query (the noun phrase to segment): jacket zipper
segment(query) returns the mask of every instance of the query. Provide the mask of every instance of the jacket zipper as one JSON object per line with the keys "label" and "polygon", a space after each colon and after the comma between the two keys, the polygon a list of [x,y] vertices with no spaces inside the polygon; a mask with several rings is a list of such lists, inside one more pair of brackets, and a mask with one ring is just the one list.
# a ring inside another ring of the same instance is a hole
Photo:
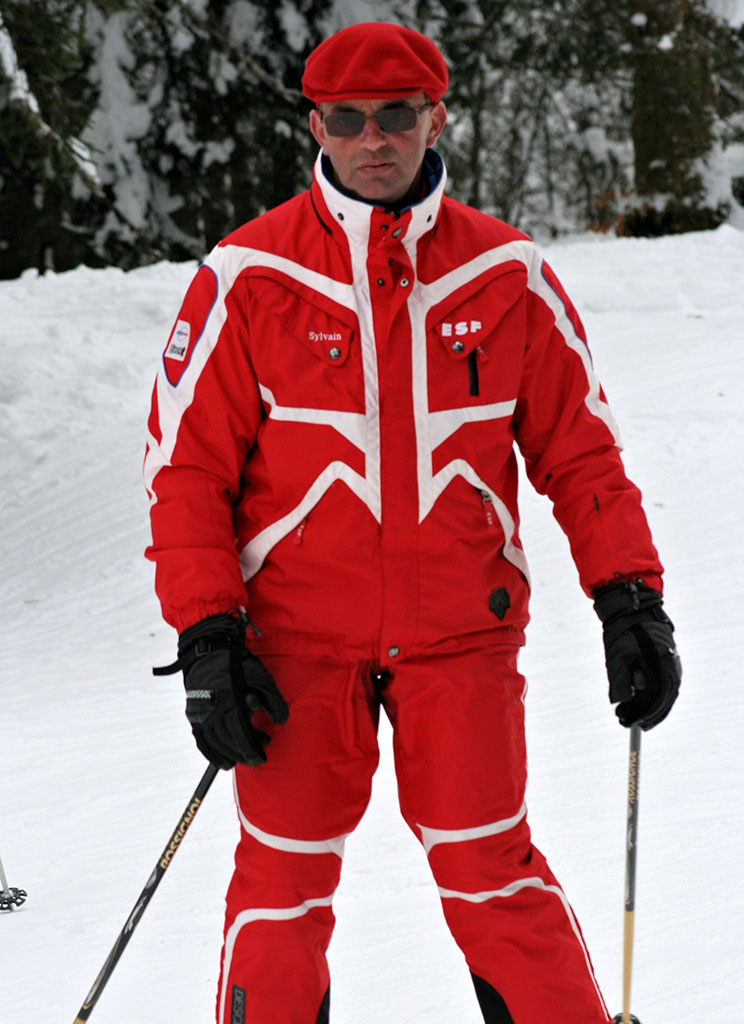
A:
{"label": "jacket zipper", "polygon": [[301,546],[304,532],[307,522],[307,515],[301,521],[294,531],[293,536],[293,544],[296,546]]}
{"label": "jacket zipper", "polygon": [[482,501],[484,513],[487,525],[491,532],[497,532],[499,527],[498,522],[498,518],[494,509],[492,497],[487,491],[479,490]]}

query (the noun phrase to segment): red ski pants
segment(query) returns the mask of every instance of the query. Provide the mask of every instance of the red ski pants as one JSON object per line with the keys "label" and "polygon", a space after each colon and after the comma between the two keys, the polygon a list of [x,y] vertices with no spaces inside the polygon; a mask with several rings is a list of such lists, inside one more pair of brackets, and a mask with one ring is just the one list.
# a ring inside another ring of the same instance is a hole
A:
{"label": "red ski pants", "polygon": [[260,655],[290,705],[290,718],[282,728],[265,724],[272,737],[266,766],[236,768],[235,785],[241,828],[235,872],[228,891],[222,967],[217,1007],[217,1024],[314,1024],[327,1019],[329,972],[325,955],[333,928],[332,898],[339,881],[344,840],[360,821],[369,799],[373,774],[378,762],[377,729],[379,705],[383,706],[393,725],[395,764],[402,815],[424,847],[441,896],[446,921],[473,974],[498,992],[515,1024],[607,1024],[609,1019],[579,926],[565,896],[539,851],[531,843],[525,808],[524,678],[517,671],[517,649],[500,648],[407,659],[382,674],[376,664],[292,655]]}

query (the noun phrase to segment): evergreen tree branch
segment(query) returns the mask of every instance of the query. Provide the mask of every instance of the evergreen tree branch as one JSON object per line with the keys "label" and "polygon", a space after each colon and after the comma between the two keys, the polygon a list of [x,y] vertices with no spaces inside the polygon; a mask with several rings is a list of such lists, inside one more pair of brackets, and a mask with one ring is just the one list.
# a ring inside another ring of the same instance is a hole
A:
{"label": "evergreen tree branch", "polygon": [[[179,9],[191,26],[212,37],[230,56],[236,63],[251,74],[286,102],[295,103],[302,102],[304,98],[302,92],[285,86],[265,70],[253,57],[236,46],[221,32],[212,25],[207,18],[194,11],[185,0],[175,0],[175,6]],[[158,20],[165,22],[165,12],[159,9],[154,0],[137,0],[137,5],[148,10]]]}

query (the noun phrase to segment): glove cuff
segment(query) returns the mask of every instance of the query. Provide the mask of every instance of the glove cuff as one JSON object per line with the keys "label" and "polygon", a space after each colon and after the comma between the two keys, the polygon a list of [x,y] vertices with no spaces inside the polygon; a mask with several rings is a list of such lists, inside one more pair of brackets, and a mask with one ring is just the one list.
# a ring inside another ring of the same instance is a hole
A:
{"label": "glove cuff", "polygon": [[244,645],[245,641],[246,619],[229,613],[222,613],[209,616],[185,630],[179,635],[178,646],[178,652],[179,658],[192,651],[197,657],[214,650],[229,648],[237,644]]}
{"label": "glove cuff", "polygon": [[239,617],[228,613],[209,616],[185,630],[179,635],[177,660],[169,665],[153,668],[153,675],[158,676],[172,675],[179,671],[187,672],[198,658],[215,650],[221,650],[245,647],[245,632],[248,619],[242,612]]}
{"label": "glove cuff", "polygon": [[660,593],[647,585],[641,579],[617,581],[595,589],[593,593],[595,612],[604,625],[623,617],[666,618],[663,614],[659,617],[655,611],[661,608],[662,598]]}

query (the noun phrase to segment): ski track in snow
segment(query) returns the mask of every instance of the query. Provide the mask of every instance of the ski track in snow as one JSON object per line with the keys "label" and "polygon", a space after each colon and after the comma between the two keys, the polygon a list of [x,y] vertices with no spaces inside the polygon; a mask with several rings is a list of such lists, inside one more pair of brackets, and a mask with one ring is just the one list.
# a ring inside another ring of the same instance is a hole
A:
{"label": "ski track in snow", "polygon": [[[85,269],[0,282],[0,469],[1,775],[0,850],[10,885],[29,890],[25,906],[0,917],[3,1024],[71,1023],[205,767],[187,729],[179,677],[152,678],[150,666],[172,660],[175,636],[162,622],[152,590],[152,570],[141,554],[149,538],[141,467],[150,388],[157,362],[196,264],[162,264],[130,272]],[[684,665],[683,694],[668,721],[643,739],[633,1010],[645,1024],[734,1024],[741,1019],[744,897],[742,882],[744,785],[741,767],[743,630],[740,624],[744,493],[744,233],[726,225],[714,232],[651,240],[579,238],[551,246],[546,253],[584,319],[596,365],[622,429],[628,473],[639,484],[666,571],[666,594]],[[521,667],[528,675],[529,808],[535,842],[546,853],[579,916],[611,1013],[620,1010],[627,742],[607,703],[600,629],[547,503],[525,486],[522,493],[523,537],[534,578],[533,618]],[[448,935],[423,853],[398,816],[388,726],[379,730],[383,754],[367,816],[348,844],[331,957],[333,1024],[477,1024],[481,1019],[462,957]],[[237,832],[228,778],[220,775],[94,1012],[94,1024],[173,1020],[201,1024],[213,1020],[224,899]]]}

